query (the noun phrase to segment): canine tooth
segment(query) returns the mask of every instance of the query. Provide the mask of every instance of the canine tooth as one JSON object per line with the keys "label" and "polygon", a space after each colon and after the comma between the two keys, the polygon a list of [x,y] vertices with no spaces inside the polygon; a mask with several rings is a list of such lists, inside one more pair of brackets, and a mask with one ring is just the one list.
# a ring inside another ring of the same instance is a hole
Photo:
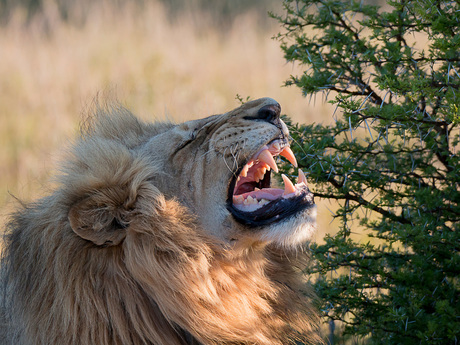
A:
{"label": "canine tooth", "polygon": [[285,186],[285,189],[283,195],[287,195],[295,192],[295,187],[293,184],[286,175],[282,174],[281,176],[282,176]]}
{"label": "canine tooth", "polygon": [[307,182],[306,177],[302,170],[300,169],[298,169],[298,176],[297,183],[305,183],[303,184],[307,185]]}
{"label": "canine tooth", "polygon": [[255,186],[254,191],[259,191],[260,189],[256,187]]}
{"label": "canine tooth", "polygon": [[264,147],[263,145],[263,147],[259,149],[259,151],[252,156],[252,160],[250,161],[256,161],[261,152],[267,149],[269,149],[269,147],[265,145]]}
{"label": "canine tooth", "polygon": [[267,164],[277,173],[278,173],[278,168],[276,163],[268,149],[266,149],[261,152],[258,157],[261,161]]}
{"label": "canine tooth", "polygon": [[280,153],[280,155],[286,158],[292,164],[296,167],[298,166],[296,159],[293,152],[292,151],[289,146],[286,146]]}

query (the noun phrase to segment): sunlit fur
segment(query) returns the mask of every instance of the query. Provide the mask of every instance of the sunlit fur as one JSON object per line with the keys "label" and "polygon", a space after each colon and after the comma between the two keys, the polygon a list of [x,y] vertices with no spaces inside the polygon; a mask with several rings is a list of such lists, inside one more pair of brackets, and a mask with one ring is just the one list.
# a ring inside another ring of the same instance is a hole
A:
{"label": "sunlit fur", "polygon": [[[316,333],[318,318],[311,302],[312,297],[305,285],[299,270],[306,262],[306,256],[300,248],[288,249],[275,243],[242,236],[232,243],[221,240],[204,226],[203,216],[193,211],[181,196],[170,192],[158,176],[165,175],[165,163],[170,157],[160,160],[140,147],[159,134],[177,127],[168,123],[146,124],[139,121],[126,110],[118,108],[100,111],[70,152],[60,175],[58,187],[48,196],[22,207],[11,218],[5,239],[2,266],[2,299],[0,344],[16,345],[63,344],[140,344],[170,345],[189,344],[295,344],[296,340],[315,343],[319,341]],[[199,154],[188,159],[202,159],[192,164],[201,165],[207,156]],[[178,144],[172,135],[170,141],[162,144],[174,146]]]}

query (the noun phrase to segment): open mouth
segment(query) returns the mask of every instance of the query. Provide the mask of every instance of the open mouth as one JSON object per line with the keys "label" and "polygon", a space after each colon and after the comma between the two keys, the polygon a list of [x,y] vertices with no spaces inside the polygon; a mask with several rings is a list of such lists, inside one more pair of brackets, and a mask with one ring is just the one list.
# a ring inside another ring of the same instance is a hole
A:
{"label": "open mouth", "polygon": [[309,191],[304,173],[299,168],[297,182],[293,184],[286,175],[281,174],[284,184],[284,188],[274,188],[271,184],[271,172],[279,173],[275,158],[282,155],[292,164],[297,167],[296,159],[286,140],[277,139],[259,149],[239,171],[239,175],[231,179],[229,190],[228,208],[238,222],[253,226],[261,226],[287,218],[313,205],[313,194]]}

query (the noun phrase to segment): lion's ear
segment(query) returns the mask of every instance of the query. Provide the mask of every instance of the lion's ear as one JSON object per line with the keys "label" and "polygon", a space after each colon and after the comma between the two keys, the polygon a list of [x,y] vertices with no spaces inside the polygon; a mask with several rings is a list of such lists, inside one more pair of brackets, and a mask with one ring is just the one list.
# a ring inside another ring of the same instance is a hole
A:
{"label": "lion's ear", "polygon": [[76,234],[82,238],[90,241],[99,246],[114,246],[120,244],[124,239],[126,235],[126,230],[127,224],[124,218],[124,212],[118,208],[111,205],[101,204],[100,195],[97,195],[88,197],[72,206],[68,216],[71,227]]}

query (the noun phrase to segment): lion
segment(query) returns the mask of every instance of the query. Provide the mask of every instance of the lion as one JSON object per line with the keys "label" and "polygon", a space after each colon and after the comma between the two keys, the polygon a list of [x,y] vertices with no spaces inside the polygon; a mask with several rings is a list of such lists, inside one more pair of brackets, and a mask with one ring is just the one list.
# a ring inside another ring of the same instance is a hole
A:
{"label": "lion", "polygon": [[189,344],[250,344],[269,345],[318,343],[318,313],[314,306],[314,295],[307,286],[301,270],[308,256],[304,244],[310,240],[315,230],[316,206],[304,174],[300,171],[296,184],[283,174],[284,188],[275,188],[271,174],[278,173],[277,156],[283,156],[296,166],[296,161],[288,142],[289,130],[280,117],[281,106],[270,97],[248,102],[229,112],[179,124],[168,122],[144,123],[121,106],[100,107],[69,152],[57,178],[57,185],[49,195],[33,203],[23,205],[11,218],[7,226],[3,247],[1,273],[1,344],[15,345],[60,344],[180,345]]}

